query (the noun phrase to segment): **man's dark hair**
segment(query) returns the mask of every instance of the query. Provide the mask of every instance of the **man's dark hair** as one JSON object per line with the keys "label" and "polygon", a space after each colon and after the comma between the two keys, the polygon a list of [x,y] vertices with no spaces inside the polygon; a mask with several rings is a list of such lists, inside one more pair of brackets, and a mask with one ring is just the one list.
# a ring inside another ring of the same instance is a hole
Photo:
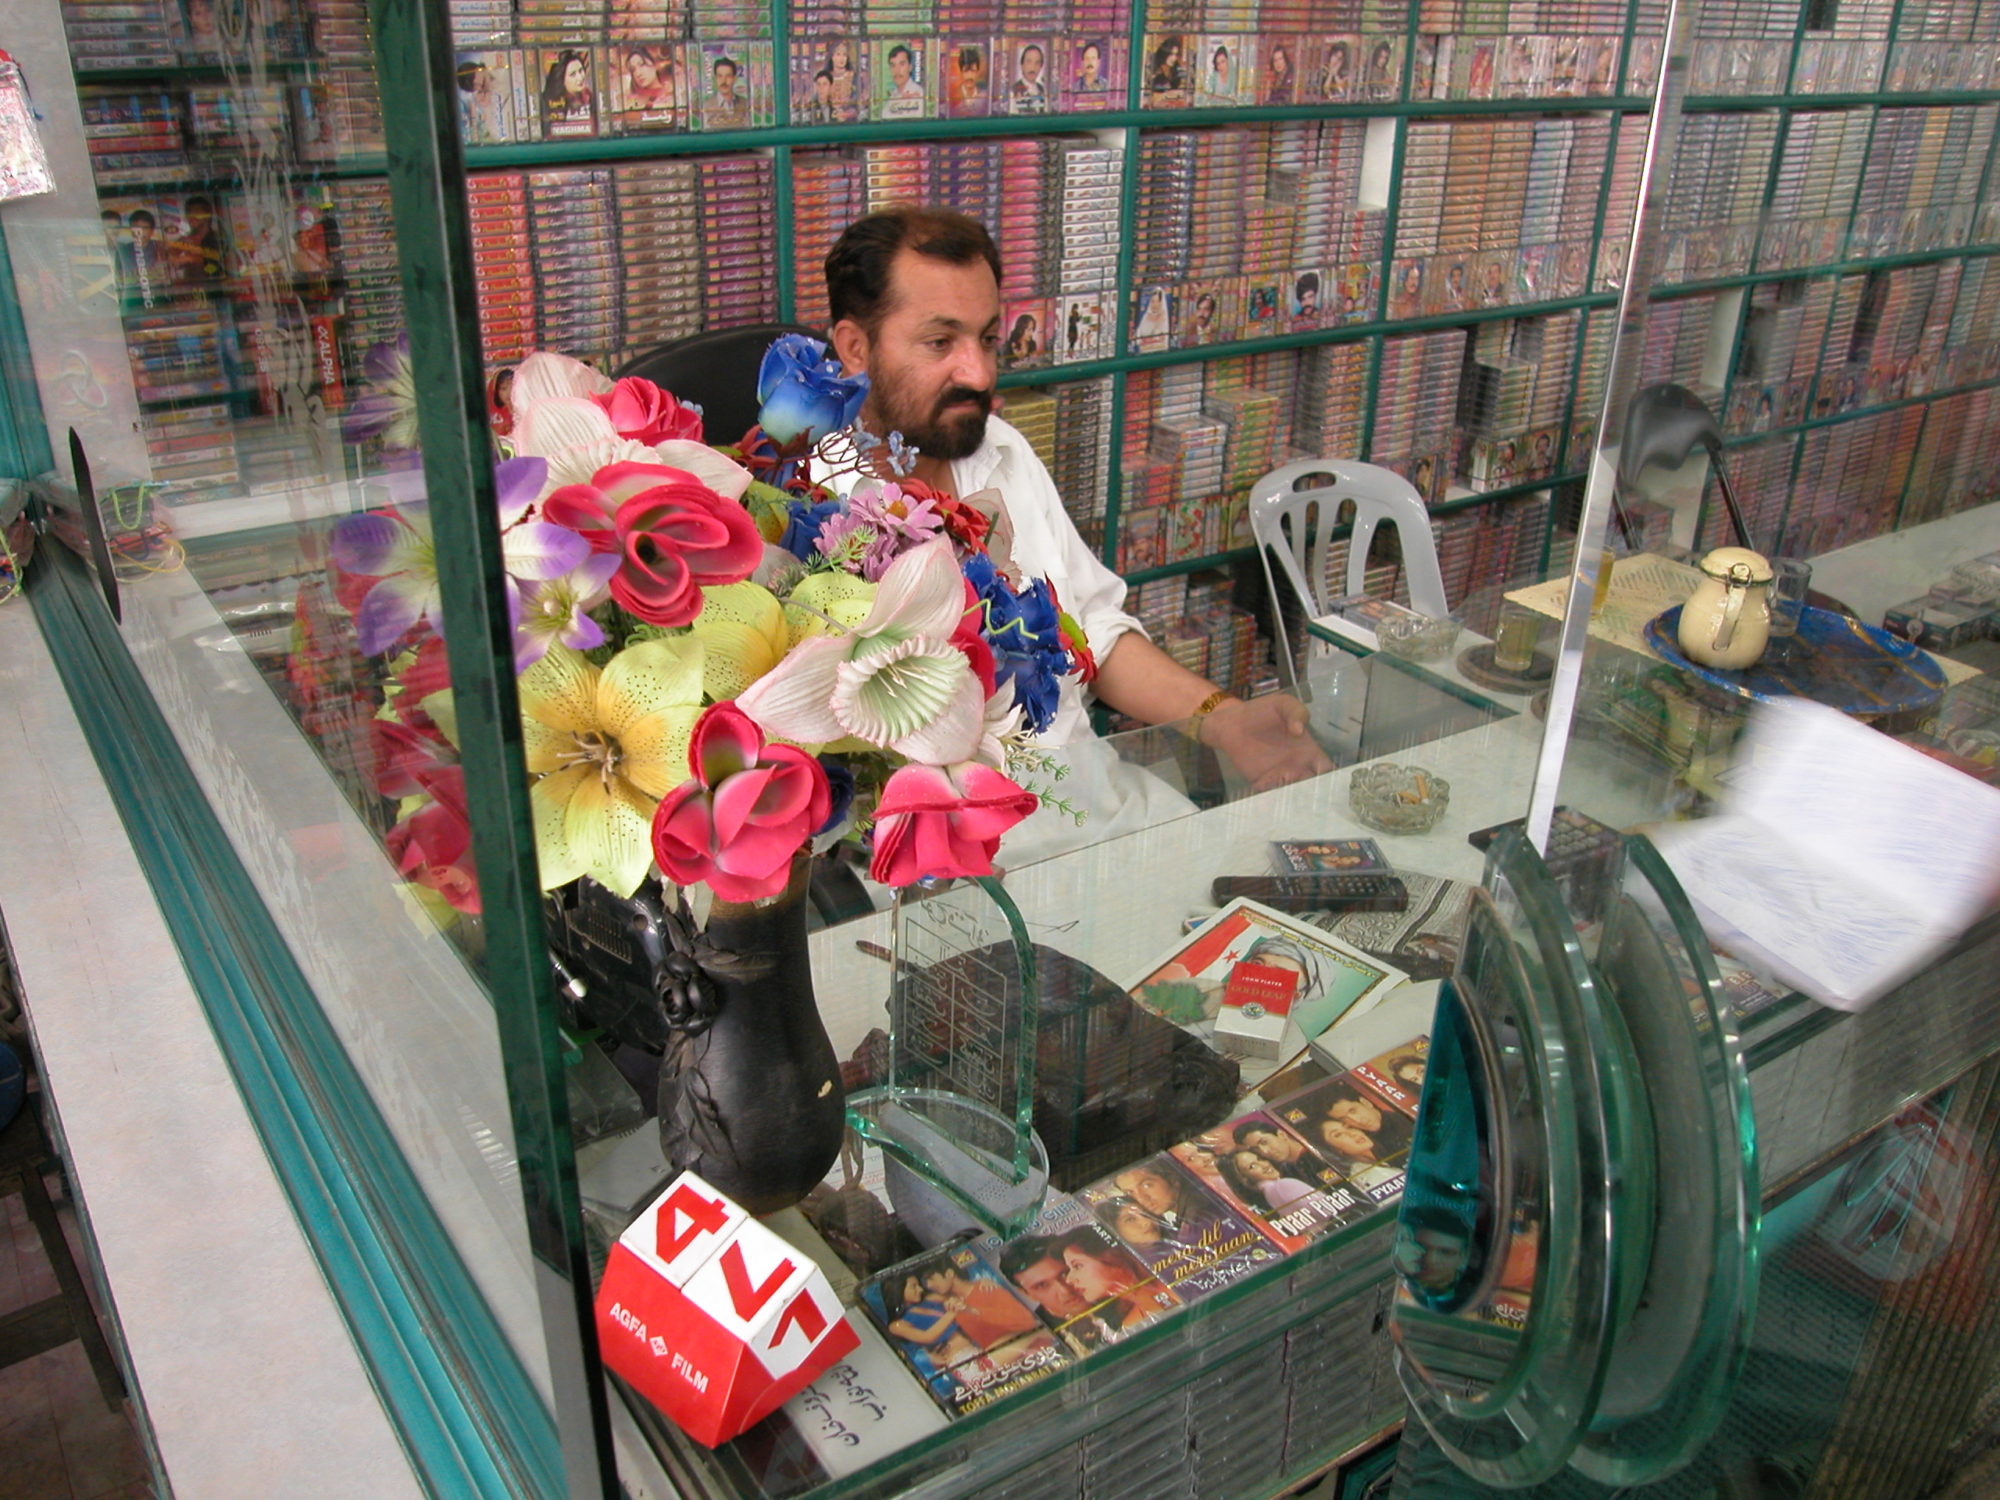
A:
{"label": "man's dark hair", "polygon": [[711,70],[712,74],[719,73],[722,68],[727,67],[734,76],[740,72],[739,66],[735,60],[727,56],[718,56],[713,62]]}
{"label": "man's dark hair", "polygon": [[153,228],[157,227],[157,222],[153,214],[149,211],[142,208],[133,210],[128,217],[126,222],[128,227],[142,227]]}
{"label": "man's dark hair", "polygon": [[1295,284],[1295,294],[1301,299],[1309,292],[1317,295],[1320,289],[1320,278],[1316,272],[1308,271],[1298,277]]}
{"label": "man's dark hair", "polygon": [[899,55],[914,68],[914,57],[907,45],[897,44],[890,49],[887,55],[888,60],[892,61]]}
{"label": "man's dark hair", "polygon": [[976,219],[945,209],[908,205],[874,212],[849,225],[823,263],[832,323],[853,320],[872,334],[888,311],[890,269],[895,256],[904,249],[959,267],[982,259],[1000,280],[1002,263],[989,231]]}
{"label": "man's dark hair", "polygon": [[1001,1273],[1011,1281],[1028,1268],[1044,1260],[1053,1259],[1060,1263],[1061,1255],[1050,1237],[1030,1236],[1008,1244],[1003,1250],[998,1262]]}

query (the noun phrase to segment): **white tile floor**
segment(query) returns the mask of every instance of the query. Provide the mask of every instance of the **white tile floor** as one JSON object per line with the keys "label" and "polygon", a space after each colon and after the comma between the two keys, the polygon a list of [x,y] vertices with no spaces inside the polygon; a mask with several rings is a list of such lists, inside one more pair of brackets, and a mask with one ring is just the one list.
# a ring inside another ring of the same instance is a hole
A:
{"label": "white tile floor", "polygon": [[[74,1341],[0,1371],[0,1500],[135,1500],[155,1494],[129,1401],[116,1413],[107,1408],[79,1342]],[[17,1194],[0,1200],[0,1315],[58,1292],[56,1279]],[[58,1198],[58,1213],[81,1269],[84,1263],[73,1212]]]}

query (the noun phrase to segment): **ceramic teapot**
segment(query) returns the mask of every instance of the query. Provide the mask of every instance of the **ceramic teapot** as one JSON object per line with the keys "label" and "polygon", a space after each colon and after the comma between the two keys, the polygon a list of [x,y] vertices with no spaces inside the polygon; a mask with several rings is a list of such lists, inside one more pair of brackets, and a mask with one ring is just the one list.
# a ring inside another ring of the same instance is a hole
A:
{"label": "ceramic teapot", "polygon": [[1762,654],[1769,640],[1771,565],[1762,555],[1746,548],[1729,546],[1714,549],[1701,560],[1698,568],[1704,576],[1682,607],[1677,636],[1681,650],[1691,661],[1720,670],[1738,670],[1752,665]]}

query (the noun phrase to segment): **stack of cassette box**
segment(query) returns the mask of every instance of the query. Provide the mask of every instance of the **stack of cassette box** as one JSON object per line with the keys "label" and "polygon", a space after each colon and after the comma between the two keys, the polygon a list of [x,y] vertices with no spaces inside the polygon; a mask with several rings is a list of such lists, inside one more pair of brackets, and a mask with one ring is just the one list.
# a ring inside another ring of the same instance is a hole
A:
{"label": "stack of cassette box", "polygon": [[188,46],[175,0],[62,0],[61,12],[69,53],[76,67],[84,69],[176,64]]}
{"label": "stack of cassette box", "polygon": [[1246,490],[1273,467],[1279,436],[1278,416],[1280,400],[1275,392],[1258,389],[1211,391],[1205,399],[1205,412],[1225,425],[1226,439],[1220,488],[1231,495]]}
{"label": "stack of cassette box", "polygon": [[556,169],[527,173],[535,284],[533,295],[539,348],[601,355],[621,346],[616,207],[612,198],[610,173],[604,169]]}
{"label": "stack of cassette box", "polygon": [[1798,10],[1784,0],[1726,0],[1702,7],[1689,46],[1688,93],[1699,95],[1764,95],[1784,91],[1789,71]]}
{"label": "stack of cassette box", "polygon": [[1777,134],[1777,116],[1751,112],[1693,116],[1678,148],[1662,214],[1659,274],[1663,280],[1695,280],[1746,273],[1752,261]]}
{"label": "stack of cassette box", "polygon": [[1136,277],[1142,286],[1183,282],[1189,277],[1189,228],[1195,199],[1197,133],[1192,131],[1146,132],[1141,138],[1139,193],[1134,230]]}
{"label": "stack of cassette box", "polygon": [[2000,272],[1989,257],[1964,261],[1959,291],[1952,310],[1938,382],[1940,388],[1966,384],[2000,364],[2000,357],[1996,357],[1996,336],[2000,336]]}
{"label": "stack of cassette box", "polygon": [[[1726,455],[1727,471],[1751,535],[1761,544],[1773,545],[1780,533],[1789,493],[1797,442],[1795,436],[1789,434],[1730,447]],[[1699,532],[1699,546],[1704,550],[1718,545],[1738,545],[1732,520],[1712,470],[1707,481]]]}
{"label": "stack of cassette box", "polygon": [[1984,106],[1889,109],[1878,111],[1846,254],[1856,258],[1920,251],[1964,240],[1978,216],[1979,197],[2000,106]]}
{"label": "stack of cassette box", "polygon": [[1888,54],[1883,87],[1887,92],[1926,92],[1938,89],[1986,88],[1992,58],[1988,49],[1964,45],[1968,42],[1990,38],[1991,12],[1965,0],[1944,0],[1911,13],[1907,7],[1896,15],[1896,43]]}
{"label": "stack of cassette box", "polygon": [[1058,456],[1058,404],[1055,396],[1046,390],[1032,389],[1009,393],[1005,404],[1004,419],[1022,434],[1045,466],[1053,470]]}
{"label": "stack of cassette box", "polygon": [[1988,388],[1942,399],[1931,405],[1918,448],[1910,490],[1905,499],[1900,524],[1906,527],[2000,497],[2000,390]]}
{"label": "stack of cassette box", "polygon": [[462,49],[480,49],[508,46],[515,38],[513,0],[447,0],[447,18],[453,46]]}
{"label": "stack of cassette box", "polygon": [[1639,375],[1640,386],[1669,382],[1685,385],[1711,402],[1718,393],[1703,377],[1716,318],[1716,295],[1708,294],[1655,303],[1648,309]]}
{"label": "stack of cassette box", "polygon": [[1841,256],[1851,210],[1862,171],[1873,120],[1868,112],[1849,110],[1799,111],[1791,116],[1757,256],[1758,269],[1812,266],[1836,262]]}
{"label": "stack of cassette box", "polygon": [[1361,453],[1369,345],[1361,342],[1313,346],[1299,351],[1298,374],[1293,387],[1292,431],[1294,444],[1312,456],[1356,459]]}
{"label": "stack of cassette box", "polygon": [[383,151],[384,141],[374,45],[366,0],[303,0],[309,22],[316,67],[308,78],[291,82],[290,94],[301,153],[308,160],[330,159]]}
{"label": "stack of cassette box", "polygon": [[[1881,86],[1887,57],[1889,28],[1897,9],[1895,0],[1849,0],[1828,12],[1809,11],[1789,84],[1790,91],[1796,94],[1873,92]],[[1915,12],[1904,26],[1921,26],[1923,12]]]}
{"label": "stack of cassette box", "polygon": [[774,228],[768,206],[772,193],[771,158],[757,153],[700,159],[701,230],[704,265],[704,322],[707,327],[729,327],[772,321],[776,316],[775,280],[772,273],[775,256]]}
{"label": "stack of cassette box", "polygon": [[1608,122],[1600,119],[1528,120],[1465,119],[1414,123],[1409,127],[1387,313],[1393,319],[1578,295],[1585,292],[1597,202],[1610,135]]}
{"label": "stack of cassette box", "polygon": [[529,229],[527,176],[522,172],[470,173],[466,182],[483,360],[489,368],[518,361],[534,349],[538,335],[535,300],[536,276]]}
{"label": "stack of cassette box", "polygon": [[183,130],[184,109],[180,96],[155,88],[84,84],[77,91],[93,178],[99,187],[156,182],[186,176],[190,169]]}
{"label": "stack of cassette box", "polygon": [[1381,361],[1376,388],[1370,461],[1406,473],[1422,492],[1428,488],[1417,473],[1422,459],[1430,462],[1422,469],[1426,478],[1448,467],[1457,399],[1457,389],[1467,338],[1465,329],[1451,329],[1430,333],[1386,337],[1382,342]]}
{"label": "stack of cassette box", "polygon": [[1464,440],[1458,464],[1459,479],[1476,489],[1554,476],[1577,333],[1575,312],[1531,318],[1499,320],[1480,325],[1470,343],[1459,389],[1458,421]]}
{"label": "stack of cassette box", "polygon": [[1376,1433],[1401,1417],[1407,1401],[1395,1368],[1392,1342],[1382,1337],[1392,1294],[1386,1281],[1372,1291],[1348,1298],[1287,1332],[1285,1339],[1285,1377],[1289,1401],[1283,1473],[1299,1473],[1329,1457],[1325,1447],[1331,1434]]}
{"label": "stack of cassette box", "polygon": [[1787,555],[1812,556],[1865,539],[1889,529],[1894,522],[1923,425],[1924,407],[1912,406],[1859,417],[1855,420],[1808,430],[1802,443],[1779,550]]}
{"label": "stack of cassette box", "polygon": [[1081,1446],[1082,1469],[1080,1486],[1068,1494],[1092,1496],[1094,1500],[1161,1500],[1188,1496],[1187,1455],[1182,1443],[1161,1441],[1162,1435],[1186,1432],[1189,1419],[1189,1392],[1182,1387],[1136,1410],[1128,1418],[1108,1425],[1087,1436]]}
{"label": "stack of cassette box", "polygon": [[700,274],[702,246],[694,231],[700,194],[698,169],[692,160],[620,164],[612,170],[614,193],[618,209],[625,343],[628,356],[701,331],[704,325]]}
{"label": "stack of cassette box", "polygon": [[557,67],[556,82],[561,83],[562,50],[580,51],[587,64],[590,60],[588,49],[605,37],[608,16],[606,0],[516,0],[515,37],[525,48],[548,49],[545,61]]}
{"label": "stack of cassette box", "polygon": [[1064,383],[1053,388],[1056,406],[1056,450],[1051,472],[1067,511],[1094,546],[1101,539],[1106,509],[1109,467],[1110,384],[1108,378]]}
{"label": "stack of cassette box", "polygon": [[341,277],[341,360],[357,379],[363,357],[374,345],[396,339],[404,330],[404,309],[389,188],[385,178],[340,178],[328,185],[324,215],[315,214],[315,224],[332,223],[330,235],[321,229],[322,238],[332,241],[328,254]]}
{"label": "stack of cassette box", "polygon": [[810,326],[824,326],[830,318],[823,268],[825,256],[846,226],[867,212],[866,176],[860,153],[851,148],[795,152],[793,159],[794,229],[794,319]]}

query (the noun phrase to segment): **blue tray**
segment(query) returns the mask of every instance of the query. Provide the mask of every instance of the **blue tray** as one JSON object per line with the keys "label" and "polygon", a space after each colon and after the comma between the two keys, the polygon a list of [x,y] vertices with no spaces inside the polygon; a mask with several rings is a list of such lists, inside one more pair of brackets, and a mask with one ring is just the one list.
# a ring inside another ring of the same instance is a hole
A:
{"label": "blue tray", "polygon": [[1869,717],[1927,707],[1938,699],[1947,683],[1939,666],[1920,647],[1835,611],[1808,606],[1802,609],[1798,633],[1788,642],[1773,641],[1760,661],[1741,671],[1720,670],[1696,664],[1682,653],[1676,636],[1682,608],[1674,606],[1650,621],[1643,632],[1648,643],[1669,664],[1726,693],[1759,701],[1804,697],[1853,715]]}

